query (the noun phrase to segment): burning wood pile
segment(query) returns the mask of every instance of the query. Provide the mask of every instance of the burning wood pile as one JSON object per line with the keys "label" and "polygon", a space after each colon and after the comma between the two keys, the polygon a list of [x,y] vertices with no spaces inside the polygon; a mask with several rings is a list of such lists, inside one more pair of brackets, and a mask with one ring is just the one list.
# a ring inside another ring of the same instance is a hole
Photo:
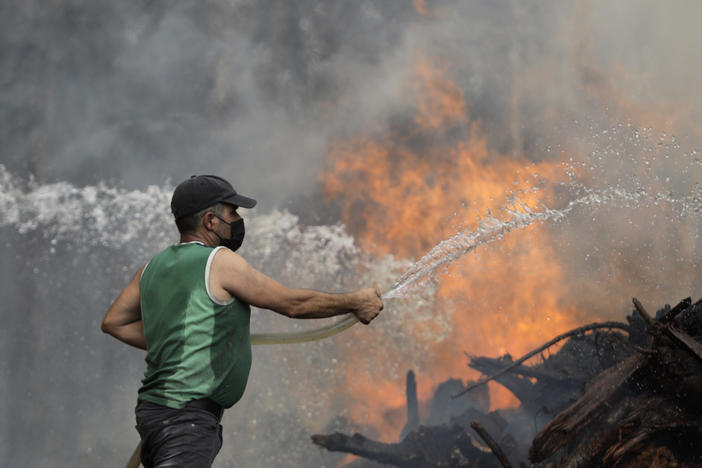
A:
{"label": "burning wood pile", "polygon": [[[434,397],[426,425],[419,425],[415,375],[410,371],[407,381],[408,422],[398,443],[381,443],[357,433],[351,436],[339,433],[312,436],[313,442],[330,450],[350,453],[363,457],[346,466],[357,468],[375,467],[379,463],[411,468],[428,467],[558,466],[577,467],[702,466],[702,299],[693,305],[689,297],[672,308],[666,305],[653,318],[640,302],[634,299],[635,310],[625,323],[611,322],[591,324],[561,335],[515,361],[508,355],[501,358],[471,357],[468,365],[489,377],[464,387],[460,381],[451,380],[440,385]],[[519,409],[488,412],[489,400],[484,383],[494,380],[512,391],[522,404]],[[568,339],[558,352],[548,357],[542,355],[546,349],[564,339]],[[538,353],[543,357],[539,364],[528,366],[522,363]]]}

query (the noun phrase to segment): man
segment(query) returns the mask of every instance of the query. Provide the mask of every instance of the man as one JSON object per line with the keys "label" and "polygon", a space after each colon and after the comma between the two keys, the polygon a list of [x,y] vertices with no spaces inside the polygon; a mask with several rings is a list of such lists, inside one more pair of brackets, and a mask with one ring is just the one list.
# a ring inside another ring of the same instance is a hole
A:
{"label": "man", "polygon": [[237,212],[238,207],[253,208],[257,201],[237,193],[227,181],[218,176],[192,176],[176,188],[170,205],[180,234],[180,242],[159,253],[140,269],[109,309],[102,324],[103,331],[130,345],[146,350],[147,369],[140,390],[136,409],[137,427],[142,439],[141,461],[145,467],[210,467],[221,446],[221,418],[223,410],[232,406],[241,398],[247,382],[251,361],[251,349],[249,329],[250,305],[274,311],[292,318],[320,318],[352,313],[364,324],[370,323],[383,308],[378,291],[370,288],[344,294],[331,294],[310,290],[290,289],[252,268],[236,251],[244,239],[244,221]]}

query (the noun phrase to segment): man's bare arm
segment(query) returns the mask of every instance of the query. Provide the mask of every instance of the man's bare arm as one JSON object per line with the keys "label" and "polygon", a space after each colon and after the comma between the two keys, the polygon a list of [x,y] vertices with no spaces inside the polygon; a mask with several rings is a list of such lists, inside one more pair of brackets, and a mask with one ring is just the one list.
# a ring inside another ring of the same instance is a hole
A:
{"label": "man's bare arm", "polygon": [[372,288],[364,289],[355,292],[335,294],[305,289],[290,289],[251,267],[241,256],[229,250],[223,249],[215,255],[210,278],[215,293],[223,292],[257,307],[269,309],[292,318],[323,318],[352,313],[363,323],[367,324],[376,317],[383,307],[378,291]]}
{"label": "man's bare arm", "polygon": [[102,331],[111,335],[123,342],[141,349],[145,350],[147,346],[143,331],[143,324],[141,318],[139,282],[144,266],[136,274],[112,305],[107,312],[101,326]]}

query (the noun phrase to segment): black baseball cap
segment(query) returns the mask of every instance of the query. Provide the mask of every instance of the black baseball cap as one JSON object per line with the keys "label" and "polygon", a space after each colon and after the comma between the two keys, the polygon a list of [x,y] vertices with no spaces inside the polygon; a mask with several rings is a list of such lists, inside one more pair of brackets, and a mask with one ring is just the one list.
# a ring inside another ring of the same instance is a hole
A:
{"label": "black baseball cap", "polygon": [[229,182],[220,177],[212,175],[193,175],[188,179],[179,184],[174,191],[171,202],[171,211],[176,219],[196,213],[199,211],[219,203],[225,203],[246,208],[252,208],[256,205],[257,201],[253,199],[237,193]]}

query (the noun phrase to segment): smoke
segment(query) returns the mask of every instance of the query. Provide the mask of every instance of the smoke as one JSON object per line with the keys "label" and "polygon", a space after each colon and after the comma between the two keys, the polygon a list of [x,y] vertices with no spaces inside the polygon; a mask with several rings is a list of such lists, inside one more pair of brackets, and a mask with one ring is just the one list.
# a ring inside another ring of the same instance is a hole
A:
{"label": "smoke", "polygon": [[[405,21],[413,12],[401,1],[391,8],[370,4],[361,7],[320,2],[143,2],[117,6],[106,2],[68,1],[49,6],[30,1],[17,8],[5,6],[3,52],[2,160],[13,173],[32,173],[44,180],[60,180],[89,185],[105,180],[131,187],[182,179],[193,173],[223,172],[235,181],[257,180],[249,189],[271,206],[284,202],[315,182],[330,132],[362,119],[384,107],[385,93],[394,79],[386,80],[376,73],[390,73],[393,51],[401,41]],[[393,15],[402,22],[386,21]]]}
{"label": "smoke", "polygon": [[[557,2],[426,2],[423,14],[403,1],[357,3],[304,1],[226,2],[136,2],[127,6],[74,0],[47,5],[32,1],[16,6],[5,3],[3,21],[2,161],[14,173],[32,172],[43,180],[63,180],[79,184],[94,184],[105,180],[135,188],[168,180],[177,181],[194,173],[222,171],[235,180],[256,180],[256,193],[272,207],[310,190],[316,181],[330,137],[373,129],[406,110],[406,86],[411,62],[419,53],[443,60],[466,96],[471,117],[483,123],[494,148],[541,158],[545,148],[573,136],[573,120],[607,124],[628,120],[660,130],[684,130],[690,138],[698,136],[701,102],[693,84],[701,69],[694,57],[695,31],[690,20],[701,7],[692,2],[684,5],[592,2],[568,5]],[[630,114],[633,103],[652,114],[646,120]],[[654,118],[660,108],[666,115]]]}
{"label": "smoke", "polygon": [[[97,466],[125,461],[137,440],[131,410],[143,367],[143,355],[98,333],[103,313],[136,269],[176,237],[166,209],[171,186],[194,173],[216,173],[231,179],[237,189],[260,200],[245,251],[253,265],[294,286],[347,289],[376,280],[387,287],[408,263],[406,259],[373,259],[361,250],[351,234],[359,227],[339,225],[339,208],[318,195],[330,145],[363,135],[405,132],[417,102],[410,98],[415,63],[425,58],[445,72],[465,97],[467,121],[445,132],[406,140],[414,148],[431,148],[445,141],[472,137],[468,124],[477,123],[494,150],[537,162],[568,160],[591,189],[619,186],[627,190],[671,194],[677,199],[698,196],[701,169],[696,152],[702,131],[702,104],[697,83],[702,70],[697,51],[697,24],[702,5],[693,1],[668,4],[652,1],[590,2],[497,1],[490,2],[366,0],[357,2],[298,0],[172,2],[0,1],[0,189],[2,264],[2,305],[0,410],[7,416],[0,432],[0,458],[9,466]],[[421,348],[436,335],[412,343],[395,331],[404,317],[397,306],[376,328],[297,348],[257,350],[249,389],[242,403],[226,414],[224,447],[217,466],[333,466],[341,457],[319,452],[307,441],[310,431],[354,427],[347,409],[346,379],[335,372],[346,356],[356,356],[359,340],[392,338],[393,349],[382,349],[386,362],[363,358],[364,367],[387,366],[388,386],[400,382],[408,366],[428,365]],[[585,310],[622,310],[608,301],[646,292],[649,301],[672,301],[698,291],[699,222],[696,214],[677,218],[668,205],[651,203],[625,215],[616,207],[575,215],[550,230],[576,306]],[[419,332],[429,322],[432,304],[412,304]],[[267,330],[291,325],[260,313],[255,325]],[[437,165],[451,156],[432,152]],[[446,326],[440,313],[437,337]]]}

